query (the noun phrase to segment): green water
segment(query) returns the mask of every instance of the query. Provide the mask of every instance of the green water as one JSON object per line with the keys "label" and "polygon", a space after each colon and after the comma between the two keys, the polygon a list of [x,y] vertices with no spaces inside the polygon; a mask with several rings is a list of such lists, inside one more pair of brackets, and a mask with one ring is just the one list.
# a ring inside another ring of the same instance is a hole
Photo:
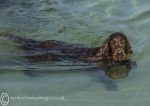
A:
{"label": "green water", "polygon": [[[131,43],[134,51],[132,58],[137,64],[137,68],[132,69],[127,78],[119,80],[112,80],[106,76],[101,70],[86,72],[85,69],[91,66],[85,66],[71,65],[74,63],[48,62],[27,64],[27,60],[21,57],[22,51],[16,48],[16,44],[0,36],[0,93],[8,93],[9,96],[24,96],[63,97],[63,100],[47,100],[49,101],[41,100],[10,100],[8,106],[30,106],[34,105],[39,106],[43,105],[44,106],[149,106],[150,96],[149,90],[150,88],[149,82],[150,78],[150,54],[149,56],[150,51],[149,47],[150,43],[149,33],[150,33],[150,0],[0,0],[0,34],[4,34],[7,33],[39,40],[53,39],[73,43],[78,43],[87,45],[93,47],[100,45],[111,33],[118,32],[122,32],[127,36]],[[24,72],[27,67],[31,68],[33,76],[27,75]]]}

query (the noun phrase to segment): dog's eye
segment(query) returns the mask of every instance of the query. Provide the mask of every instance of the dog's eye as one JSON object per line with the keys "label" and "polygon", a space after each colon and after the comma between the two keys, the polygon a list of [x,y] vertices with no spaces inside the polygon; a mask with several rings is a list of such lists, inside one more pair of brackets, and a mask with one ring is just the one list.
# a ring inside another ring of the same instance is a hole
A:
{"label": "dog's eye", "polygon": [[111,41],[110,44],[113,48],[116,44],[115,41]]}

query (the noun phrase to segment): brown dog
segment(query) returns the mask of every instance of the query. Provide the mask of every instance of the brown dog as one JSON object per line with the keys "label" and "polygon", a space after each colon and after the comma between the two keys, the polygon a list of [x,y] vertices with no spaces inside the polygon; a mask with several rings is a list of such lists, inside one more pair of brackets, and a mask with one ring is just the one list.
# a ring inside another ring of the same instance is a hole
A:
{"label": "brown dog", "polygon": [[110,59],[114,61],[122,61],[126,60],[127,55],[133,53],[131,46],[128,40],[124,34],[120,33],[116,32],[118,33],[114,33],[109,36],[109,37],[102,45],[99,49],[95,56],[88,58],[88,60],[94,61],[99,60]]}
{"label": "brown dog", "polygon": [[132,53],[131,45],[124,34],[120,33],[117,32],[110,35],[102,45],[101,47],[89,48],[79,46],[81,45],[69,44],[59,41],[53,40],[41,41],[37,41],[30,39],[26,39],[22,38],[12,35],[5,35],[18,44],[19,47],[24,50],[27,54],[26,58],[27,57],[31,61],[39,61],[58,60],[63,60],[68,59],[75,60],[79,60],[87,62],[92,62],[106,60],[118,61],[122,61],[126,60],[127,55]]}

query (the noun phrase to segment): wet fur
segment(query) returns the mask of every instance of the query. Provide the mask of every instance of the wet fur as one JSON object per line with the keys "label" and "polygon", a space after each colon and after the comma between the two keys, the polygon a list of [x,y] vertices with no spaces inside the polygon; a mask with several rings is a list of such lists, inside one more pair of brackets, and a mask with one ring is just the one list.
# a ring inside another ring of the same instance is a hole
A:
{"label": "wet fur", "polygon": [[[110,41],[114,38],[118,36],[122,37],[126,42],[125,48],[124,52],[125,50],[126,55],[130,54],[132,53],[132,49],[130,44],[127,38],[123,33],[117,33],[114,33],[109,36],[100,47],[90,48],[83,47],[79,45],[74,44],[70,44],[60,41],[52,40],[42,41],[38,41],[31,39],[21,38],[17,36],[7,34],[3,36],[5,36],[17,43],[18,47],[19,47],[25,51],[27,55],[26,58],[27,58],[31,61],[45,61],[54,60],[52,61],[65,60],[67,59],[72,60],[79,60],[87,62],[91,62],[107,60],[112,60],[112,51],[110,47]],[[37,55],[28,55],[33,53],[30,52],[33,52]],[[41,54],[36,54],[36,52],[41,52]]]}

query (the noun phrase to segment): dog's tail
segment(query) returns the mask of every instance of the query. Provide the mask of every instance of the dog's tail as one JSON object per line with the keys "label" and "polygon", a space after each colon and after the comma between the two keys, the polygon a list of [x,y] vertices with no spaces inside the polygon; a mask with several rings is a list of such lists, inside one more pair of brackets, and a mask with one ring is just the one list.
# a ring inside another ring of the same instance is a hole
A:
{"label": "dog's tail", "polygon": [[16,35],[8,34],[0,34],[0,38],[2,38],[6,40],[8,40],[17,44],[17,46],[23,49],[24,50],[34,50],[36,46],[36,44],[37,46],[40,41],[38,41],[31,39],[26,38],[17,36]]}
{"label": "dog's tail", "polygon": [[8,40],[10,40],[10,41],[20,44],[18,43],[22,44],[20,43],[24,43],[28,40],[26,39],[25,38],[14,35],[10,34],[0,34],[0,38]]}
{"label": "dog's tail", "polygon": [[0,38],[2,38],[8,40],[9,40],[20,45],[34,44],[38,42],[38,41],[31,39],[26,38],[17,36],[12,34],[0,34]]}

